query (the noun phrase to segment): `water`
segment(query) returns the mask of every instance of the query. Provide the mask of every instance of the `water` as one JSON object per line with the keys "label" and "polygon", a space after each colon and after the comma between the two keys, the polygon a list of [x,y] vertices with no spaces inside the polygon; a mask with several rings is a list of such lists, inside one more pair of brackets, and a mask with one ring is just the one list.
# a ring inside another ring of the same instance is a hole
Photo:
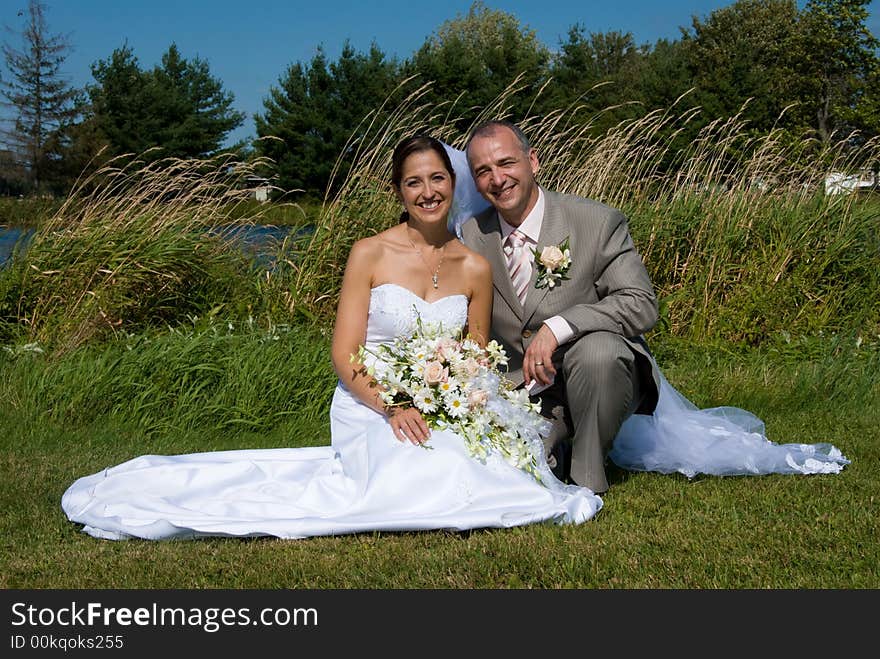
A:
{"label": "water", "polygon": [[[275,253],[276,249],[290,233],[293,227],[268,225],[238,226],[218,226],[212,231],[236,243],[244,253],[251,257],[258,265],[271,269],[275,266],[271,258]],[[296,230],[295,236],[304,236],[313,231],[313,227],[307,226]]]}
{"label": "water", "polygon": [[[291,231],[291,227],[283,226],[277,226],[255,225],[256,226],[220,226],[213,230],[219,234],[230,238],[240,246],[244,253],[253,258],[259,264],[271,268],[271,256],[276,248]],[[18,241],[22,238],[22,245],[26,245],[29,238],[33,233],[33,229],[23,229],[15,227],[0,227],[0,266],[4,265],[11,256]],[[314,227],[297,228],[297,236],[304,236],[311,232]]]}
{"label": "water", "polygon": [[11,257],[16,245],[21,238],[22,244],[26,245],[30,237],[33,233],[33,229],[9,228],[0,227],[0,267]]}

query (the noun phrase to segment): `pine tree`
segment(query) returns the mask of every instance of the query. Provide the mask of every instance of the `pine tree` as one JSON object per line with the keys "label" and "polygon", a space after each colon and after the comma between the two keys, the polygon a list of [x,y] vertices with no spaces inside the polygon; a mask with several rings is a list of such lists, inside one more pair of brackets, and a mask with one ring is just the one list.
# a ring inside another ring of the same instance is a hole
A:
{"label": "pine tree", "polygon": [[187,158],[208,156],[220,150],[226,135],[244,122],[244,114],[233,109],[234,96],[223,89],[222,82],[211,75],[207,62],[198,58],[188,60],[182,57],[176,45],[172,44],[162,58],[162,62],[151,70],[143,70],[130,47],[126,43],[105,60],[100,60],[91,66],[96,83],[87,87],[97,128],[108,142],[114,154],[140,154],[153,147],[161,147],[148,156],[154,158],[174,157]]}
{"label": "pine tree", "polygon": [[347,41],[338,60],[330,62],[321,47],[308,64],[298,63],[291,65],[263,101],[265,112],[254,116],[258,137],[263,138],[256,142],[257,153],[274,160],[279,186],[288,191],[299,190],[317,196],[326,192],[337,158],[341,158],[334,182],[343,181],[350,165],[348,154],[342,153],[346,143],[359,128],[361,120],[390,96],[400,82],[399,66],[396,60],[387,58],[375,43],[367,52],[358,52]]}
{"label": "pine tree", "polygon": [[46,6],[37,0],[30,0],[27,9],[18,13],[24,17],[24,25],[20,33],[23,44],[19,49],[5,42],[1,48],[8,75],[0,79],[0,95],[11,116],[1,133],[8,149],[12,152],[27,173],[29,187],[35,191],[42,186],[53,155],[49,148],[73,122],[77,114],[76,103],[78,91],[70,87],[60,71],[71,47],[64,35],[50,35],[45,17]]}

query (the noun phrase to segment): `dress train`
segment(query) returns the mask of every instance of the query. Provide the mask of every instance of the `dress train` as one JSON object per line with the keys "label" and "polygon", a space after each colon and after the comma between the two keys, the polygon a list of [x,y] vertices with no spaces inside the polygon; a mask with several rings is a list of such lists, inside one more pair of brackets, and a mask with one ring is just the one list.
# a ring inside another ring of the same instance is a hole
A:
{"label": "dress train", "polygon": [[808,444],[796,443],[777,444],[766,438],[764,422],[748,411],[733,407],[699,409],[675,389],[661,374],[658,404],[653,415],[633,415],[622,425],[608,458],[625,470],[667,473],[679,472],[691,478],[698,474],[716,475],[807,474],[837,474],[850,462],[836,447],[827,443]]}

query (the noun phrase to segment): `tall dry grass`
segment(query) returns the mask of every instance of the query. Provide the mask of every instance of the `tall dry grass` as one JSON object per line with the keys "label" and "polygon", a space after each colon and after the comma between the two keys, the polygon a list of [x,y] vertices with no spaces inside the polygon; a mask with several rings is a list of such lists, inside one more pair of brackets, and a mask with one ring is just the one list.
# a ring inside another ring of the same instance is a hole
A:
{"label": "tall dry grass", "polygon": [[[519,120],[540,155],[539,181],[548,188],[592,198],[623,210],[629,216],[631,231],[661,298],[662,330],[697,339],[717,338],[757,343],[779,333],[849,332],[880,335],[880,203],[862,203],[853,196],[823,196],[821,186],[828,171],[853,171],[860,160],[879,158],[876,139],[853,151],[847,138],[827,146],[777,130],[756,136],[741,115],[711,122],[697,132],[692,128],[700,113],[683,96],[670,108],[648,112],[602,131],[595,129],[600,116],[584,123],[577,105]],[[173,325],[204,313],[242,319],[260,312],[278,322],[301,320],[325,326],[332,322],[342,274],[352,243],[397,223],[400,209],[390,186],[391,153],[401,138],[422,130],[462,149],[471,127],[485,119],[509,117],[512,99],[526,91],[516,81],[463,130],[462,116],[472,116],[465,99],[435,104],[430,85],[407,80],[400,105],[383,104],[365,118],[342,153],[353,164],[319,209],[312,233],[295,232],[280,248],[273,268],[256,272],[242,253],[212,229],[260,222],[272,206],[254,206],[246,177],[263,169],[265,162],[239,163],[229,157],[206,160],[114,160],[81,182],[11,264],[0,270],[0,342],[38,342],[61,354],[100,337],[157,325]]]}
{"label": "tall dry grass", "polygon": [[[472,109],[462,106],[466,99],[461,97],[452,102],[436,103],[431,94],[431,83],[415,86],[404,95],[404,101],[392,108],[387,107],[388,100],[366,116],[342,152],[353,162],[347,176],[336,189],[336,193],[326,198],[310,240],[281,246],[288,253],[286,261],[295,271],[290,279],[283,279],[284,273],[276,273],[282,288],[283,305],[294,315],[301,313],[313,319],[330,319],[334,313],[340,280],[351,246],[357,239],[374,234],[397,223],[401,208],[390,186],[391,158],[394,147],[401,139],[418,131],[424,131],[457,148],[463,148],[468,133],[455,127],[461,124],[461,117]],[[478,114],[472,125],[506,112],[509,99],[524,88],[517,81],[491,105]],[[414,85],[414,78],[401,83],[402,87]],[[327,190],[334,188],[332,180]],[[396,91],[389,98],[399,96]]]}
{"label": "tall dry grass", "polygon": [[233,290],[248,280],[246,258],[215,230],[219,226],[242,226],[256,221],[254,215],[235,211],[253,195],[246,181],[264,162],[242,163],[227,156],[200,160],[165,159],[148,162],[126,156],[114,159],[78,183],[61,207],[38,229],[27,246],[0,273],[0,308],[5,332],[17,331],[23,339],[51,346],[53,352],[67,352],[95,338],[148,325],[175,323],[190,314],[204,313],[206,306],[252,296],[252,292]]}
{"label": "tall dry grass", "polygon": [[[877,139],[851,150],[849,136],[827,145],[807,138],[795,139],[780,129],[757,136],[740,115],[710,122],[684,144],[681,140],[701,111],[688,105],[687,94],[668,109],[651,111],[597,134],[593,122],[576,122],[577,106],[519,120],[541,158],[540,183],[548,188],[592,198],[625,211],[631,219],[631,230],[663,301],[663,327],[677,334],[701,338],[714,336],[757,343],[776,331],[836,331],[849,327],[879,333],[880,307],[873,292],[880,283],[877,243],[880,204],[860,204],[853,196],[825,197],[822,184],[829,171],[855,171],[860,160],[879,158]],[[434,104],[428,84],[409,93],[403,103],[389,111],[384,106],[368,117],[356,134],[363,135],[345,149],[353,161],[349,175],[333,198],[326,199],[312,240],[300,244],[287,259],[296,272],[285,284],[283,306],[315,318],[331,318],[347,253],[355,240],[396,224],[399,208],[389,185],[391,152],[399,139],[421,129],[461,149],[470,129],[462,131],[456,104]],[[486,118],[509,118],[510,99],[523,91],[515,82],[475,119],[471,127]]]}

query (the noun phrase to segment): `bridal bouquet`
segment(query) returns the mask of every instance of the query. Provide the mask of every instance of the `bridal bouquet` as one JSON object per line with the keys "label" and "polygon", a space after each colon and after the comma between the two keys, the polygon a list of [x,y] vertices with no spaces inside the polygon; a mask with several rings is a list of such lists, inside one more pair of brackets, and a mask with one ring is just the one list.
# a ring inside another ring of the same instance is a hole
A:
{"label": "bridal bouquet", "polygon": [[409,337],[398,337],[393,344],[383,344],[372,350],[361,345],[357,357],[383,389],[381,396],[386,405],[410,405],[418,409],[431,429],[448,429],[462,437],[471,456],[482,461],[494,454],[541,480],[537,465],[542,446],[541,437],[550,431],[550,423],[540,415],[540,403],[530,403],[527,391],[514,389],[512,384],[500,374],[499,367],[508,363],[503,347],[493,340],[484,348],[472,339],[444,329],[441,324],[429,324],[418,321],[416,333]]}

